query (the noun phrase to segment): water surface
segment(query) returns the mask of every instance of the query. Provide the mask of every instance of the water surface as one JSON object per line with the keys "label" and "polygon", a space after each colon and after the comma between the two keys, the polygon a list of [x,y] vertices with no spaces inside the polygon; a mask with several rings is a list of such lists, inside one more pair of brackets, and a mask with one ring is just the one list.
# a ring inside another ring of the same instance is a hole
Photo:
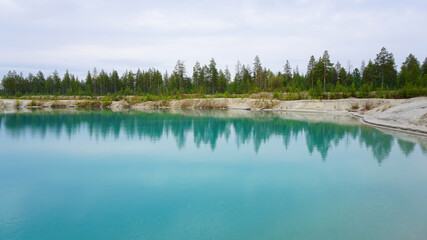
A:
{"label": "water surface", "polygon": [[229,111],[133,112],[37,112],[0,114],[0,239],[424,239],[427,234],[427,157],[426,138],[383,131],[365,126],[345,116]]}

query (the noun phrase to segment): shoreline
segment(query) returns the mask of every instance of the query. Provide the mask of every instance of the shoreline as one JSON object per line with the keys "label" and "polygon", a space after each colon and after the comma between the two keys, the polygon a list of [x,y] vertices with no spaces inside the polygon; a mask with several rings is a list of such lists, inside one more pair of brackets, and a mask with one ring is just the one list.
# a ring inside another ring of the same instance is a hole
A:
{"label": "shoreline", "polygon": [[113,101],[107,104],[98,101],[82,100],[60,100],[56,101],[46,100],[30,100],[0,99],[0,114],[5,112],[12,113],[24,109],[109,109],[113,111],[133,110],[138,111],[142,111],[150,109],[219,109],[238,110],[261,111],[286,112],[319,113],[346,115],[359,119],[361,123],[375,127],[382,128],[415,134],[427,136],[427,97],[419,97],[408,99],[355,99],[355,98],[332,100],[302,100],[284,101],[269,99],[235,98],[184,99],[180,100],[135,102],[119,101]]}

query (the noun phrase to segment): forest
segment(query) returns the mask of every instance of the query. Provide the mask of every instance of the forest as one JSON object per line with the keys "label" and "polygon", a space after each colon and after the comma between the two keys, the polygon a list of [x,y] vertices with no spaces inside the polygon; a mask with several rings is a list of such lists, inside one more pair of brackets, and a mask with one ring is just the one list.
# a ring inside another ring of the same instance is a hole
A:
{"label": "forest", "polygon": [[286,61],[282,71],[275,73],[262,65],[260,59],[256,56],[252,65],[245,65],[237,62],[234,76],[231,76],[229,69],[218,69],[215,60],[211,59],[208,65],[202,65],[197,61],[192,69],[192,75],[190,76],[183,61],[178,60],[171,74],[167,72],[163,73],[153,67],[147,70],[127,71],[120,76],[115,69],[110,73],[95,68],[88,72],[85,79],[80,79],[67,70],[61,78],[56,70],[47,76],[41,71],[35,74],[30,73],[25,77],[15,71],[10,71],[1,79],[0,94],[4,97],[16,97],[36,95],[49,95],[90,96],[135,95],[172,96],[188,94],[196,94],[200,96],[218,94],[225,94],[229,96],[237,94],[248,94],[258,92],[285,92],[298,93],[305,92],[306,94],[299,97],[325,98],[331,93],[349,93],[340,96],[369,97],[372,92],[382,92],[387,94],[381,97],[411,97],[427,95],[427,57],[421,65],[419,60],[410,53],[398,71],[392,53],[382,48],[373,61],[362,62],[360,68],[352,68],[350,64],[345,67],[338,62],[332,63],[327,49],[317,60],[313,55],[309,59],[305,74],[300,73],[298,67],[292,68],[290,62]]}

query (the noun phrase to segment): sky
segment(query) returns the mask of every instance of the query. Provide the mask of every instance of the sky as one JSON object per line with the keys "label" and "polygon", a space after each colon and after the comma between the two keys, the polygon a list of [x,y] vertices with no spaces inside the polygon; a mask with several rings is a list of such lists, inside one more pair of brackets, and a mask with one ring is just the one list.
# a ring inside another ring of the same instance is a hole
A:
{"label": "sky", "polygon": [[126,70],[148,69],[152,67],[171,73],[178,59],[183,60],[190,75],[196,61],[206,65],[213,56],[219,69],[228,66],[233,74],[238,59],[242,64],[253,64],[256,54],[260,57],[262,65],[275,72],[282,71],[287,59],[293,68],[298,67],[300,72],[305,72],[311,54],[317,59],[327,50],[333,62],[339,61],[343,67],[360,67],[361,61],[373,59],[382,47],[393,53],[398,69],[410,52],[421,62],[427,57],[427,0],[398,0],[340,0],[248,1],[221,0],[211,1],[169,1],[165,0],[149,1],[125,0],[119,1],[93,0],[56,1],[50,0],[0,0],[0,77],[12,69],[25,75],[41,70],[48,75],[57,70],[61,75],[67,70],[82,78],[95,67],[109,72],[114,69],[122,73]]}

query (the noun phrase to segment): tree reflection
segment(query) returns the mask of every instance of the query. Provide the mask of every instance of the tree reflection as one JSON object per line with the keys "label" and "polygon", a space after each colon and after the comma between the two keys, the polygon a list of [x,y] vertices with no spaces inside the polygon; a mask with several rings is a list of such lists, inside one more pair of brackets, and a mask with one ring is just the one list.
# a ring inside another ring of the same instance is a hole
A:
{"label": "tree reflection", "polygon": [[375,129],[371,128],[361,128],[359,142],[360,140],[360,143],[365,145],[369,150],[369,147],[372,151],[379,164],[385,159],[389,156],[392,146],[394,137],[390,135],[387,135]]}
{"label": "tree reflection", "polygon": [[[17,114],[0,114],[0,130],[5,131],[13,137],[18,137],[28,134],[44,137],[48,134],[53,134],[59,137],[64,134],[70,139],[83,128],[87,130],[91,138],[97,139],[111,137],[117,139],[122,135],[130,139],[136,138],[157,141],[163,137],[172,136],[180,149],[184,147],[189,134],[193,134],[194,143],[198,148],[202,145],[208,145],[215,152],[218,140],[224,138],[227,142],[234,131],[237,147],[252,142],[254,146],[254,150],[258,152],[262,144],[267,143],[274,135],[283,138],[283,145],[287,149],[292,139],[299,141],[305,141],[309,152],[318,151],[325,162],[331,147],[336,146],[344,140],[348,143],[349,139],[356,140],[371,151],[379,164],[388,157],[391,151],[394,140],[393,136],[385,134],[375,129],[357,125],[343,125],[321,122],[311,122],[296,120],[283,119],[276,116],[267,114],[253,118],[236,118],[200,116],[189,116],[182,114],[130,112],[88,111],[75,113],[55,112],[44,112]],[[415,144],[398,138],[399,149],[407,156],[414,150]]]}
{"label": "tree reflection", "polygon": [[404,141],[400,139],[398,139],[398,143],[399,147],[401,150],[405,155],[405,156],[409,156],[413,151],[415,146],[415,144],[410,142]]}

